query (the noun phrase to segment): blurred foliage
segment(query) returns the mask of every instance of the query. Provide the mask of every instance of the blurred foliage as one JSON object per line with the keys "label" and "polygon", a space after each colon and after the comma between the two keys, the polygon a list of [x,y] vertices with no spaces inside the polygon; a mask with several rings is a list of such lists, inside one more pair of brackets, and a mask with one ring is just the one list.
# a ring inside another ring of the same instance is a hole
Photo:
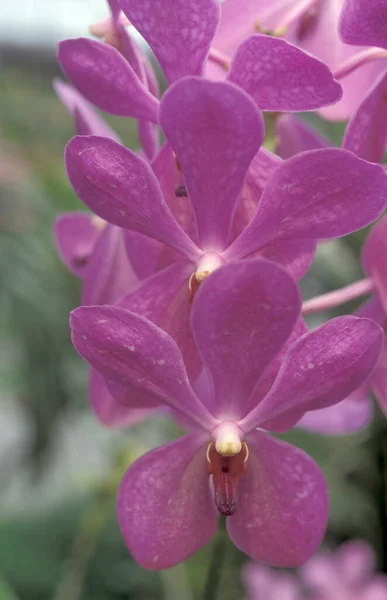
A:
{"label": "blurred foliage", "polygon": [[[32,488],[44,476],[56,443],[63,415],[69,411],[87,412],[85,366],[76,355],[69,340],[68,313],[79,301],[79,283],[64,268],[57,257],[51,233],[52,222],[58,212],[83,208],[68,184],[63,165],[63,148],[73,133],[72,120],[52,92],[51,79],[60,74],[51,56],[44,69],[30,59],[27,66],[6,63],[0,78],[0,112],[3,116],[0,128],[0,279],[0,327],[4,351],[0,365],[1,401],[18,403],[29,424],[26,446],[16,454],[0,456],[0,497],[22,468],[29,470]],[[239,575],[240,567],[245,557],[232,545],[222,526],[215,540],[183,565],[162,573],[148,573],[139,568],[129,556],[118,529],[115,514],[115,489],[125,467],[124,461],[113,459],[107,486],[104,474],[96,485],[83,482],[82,490],[69,488],[63,498],[55,504],[30,507],[28,497],[20,499],[24,510],[5,504],[0,523],[0,600],[190,600],[203,597],[205,577],[209,568],[219,569],[219,599],[232,600],[243,596]],[[350,537],[363,537],[376,547],[382,567],[386,540],[385,482],[386,474],[385,422],[379,414],[371,428],[357,435],[330,439],[295,431],[284,436],[313,456],[327,475],[331,496],[331,516],[326,542],[332,546]],[[363,275],[357,259],[366,231],[344,239],[321,246],[313,269],[305,278],[302,285],[306,297],[344,285]],[[134,121],[108,117],[110,124],[117,129],[126,145],[135,149],[137,138]],[[318,127],[338,145],[343,125],[324,124],[315,118]],[[117,435],[117,446],[131,447],[131,436],[124,440]]]}

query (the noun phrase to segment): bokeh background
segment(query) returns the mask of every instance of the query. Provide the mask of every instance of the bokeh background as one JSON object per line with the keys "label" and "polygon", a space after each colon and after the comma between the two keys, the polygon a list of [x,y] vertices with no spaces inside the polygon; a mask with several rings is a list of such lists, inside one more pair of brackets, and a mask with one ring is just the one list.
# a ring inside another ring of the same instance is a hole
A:
{"label": "bokeh background", "polygon": [[[83,208],[67,182],[63,164],[63,148],[73,133],[72,120],[53,92],[52,79],[61,76],[55,57],[58,40],[88,34],[88,25],[108,15],[104,0],[21,0],[17,3],[2,3],[0,29],[0,293],[0,600],[190,600],[202,598],[208,571],[220,578],[218,598],[229,600],[243,597],[239,570],[246,558],[233,547],[221,526],[215,541],[184,564],[162,573],[146,573],[132,561],[121,538],[115,518],[115,490],[124,471],[137,455],[178,432],[164,416],[156,416],[128,431],[105,430],[92,415],[87,402],[85,365],[76,355],[69,341],[68,312],[79,303],[80,284],[59,262],[51,235],[52,221],[58,212]],[[386,423],[375,407],[376,417],[371,427],[358,434],[330,439],[295,431],[286,436],[315,457],[328,478],[331,495],[330,521],[325,544],[332,547],[351,538],[365,538],[376,550],[380,569],[387,571],[386,462],[387,458]],[[362,276],[357,256],[366,231],[322,246],[312,269],[302,283],[305,298],[347,284]],[[129,148],[138,146],[134,121],[107,117]],[[334,143],[339,144],[345,124],[327,124],[315,118],[314,122]],[[319,315],[311,324],[321,321],[328,315]],[[269,135],[267,145],[273,148],[274,141]]]}

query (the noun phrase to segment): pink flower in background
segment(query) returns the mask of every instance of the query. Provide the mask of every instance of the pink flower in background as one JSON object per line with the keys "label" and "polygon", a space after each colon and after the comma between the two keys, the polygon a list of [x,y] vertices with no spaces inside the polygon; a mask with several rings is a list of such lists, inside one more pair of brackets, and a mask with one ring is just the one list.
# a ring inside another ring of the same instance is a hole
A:
{"label": "pink flower in background", "polygon": [[[284,40],[256,34],[244,41],[237,49],[231,61],[227,60],[228,73],[226,78],[248,92],[262,110],[279,111],[291,111],[312,110],[338,101],[342,94],[341,88],[325,64]],[[145,2],[138,0],[127,2],[123,0],[120,4],[130,22],[141,33],[152,49],[170,84],[188,75],[202,75],[219,22],[220,10],[217,0],[185,0],[177,9],[174,0]],[[158,123],[158,101],[149,91],[131,66],[114,47],[83,38],[75,40],[65,40],[59,44],[58,59],[65,73],[76,88],[91,102],[101,109],[113,114],[138,118]]]}
{"label": "pink flower in background", "polygon": [[[199,398],[190,385],[180,349],[168,334],[143,317],[118,307],[81,307],[71,314],[73,342],[79,353],[101,373],[114,393],[134,393],[144,398],[156,399],[176,412],[192,430],[188,435],[153,450],[135,462],[123,477],[118,498],[119,523],[127,545],[139,563],[148,569],[163,569],[182,561],[209,541],[216,531],[218,512],[228,516],[227,530],[237,546],[253,558],[273,565],[294,566],[305,562],[322,540],[327,518],[327,493],[323,476],[313,461],[301,451],[270,436],[268,431],[289,430],[304,412],[339,402],[369,376],[379,355],[383,335],[378,325],[367,319],[343,317],[331,321],[312,332],[299,336],[300,297],[295,282],[284,268],[259,258],[223,266],[209,276],[200,287],[193,302],[190,321],[193,334],[209,379],[209,386],[203,386]],[[279,371],[277,357],[279,352],[284,356]]]}
{"label": "pink flower in background", "polygon": [[242,576],[248,594],[246,600],[384,600],[387,596],[387,577],[383,574],[374,574],[375,558],[374,553],[370,546],[365,542],[358,540],[341,545],[335,552],[322,551],[314,556],[295,575],[268,568],[258,564],[250,563],[243,568]]}
{"label": "pink flower in background", "polygon": [[[273,30],[285,36],[289,41],[323,61],[333,72],[338,71],[341,66],[357,56],[362,49],[350,47],[340,40],[338,26],[343,0],[226,0],[221,6],[221,19],[218,31],[213,42],[213,47],[231,56],[240,42],[248,36],[262,29]],[[343,89],[343,98],[333,105],[320,108],[318,112],[322,117],[333,120],[344,120],[350,117],[357,108],[362,99],[387,65],[387,55],[385,60],[378,60],[359,67],[356,72],[339,79]],[[373,1],[364,0],[364,4],[370,5]],[[219,76],[219,68],[215,75]]]}

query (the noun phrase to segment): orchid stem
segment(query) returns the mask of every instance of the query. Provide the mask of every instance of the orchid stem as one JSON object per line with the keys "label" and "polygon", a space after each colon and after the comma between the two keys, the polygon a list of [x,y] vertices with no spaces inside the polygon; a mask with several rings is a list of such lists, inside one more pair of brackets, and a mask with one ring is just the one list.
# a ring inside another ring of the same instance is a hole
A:
{"label": "orchid stem", "polygon": [[224,536],[218,533],[213,545],[211,561],[209,566],[208,573],[203,596],[203,600],[216,600],[221,577],[221,573],[226,551],[226,546],[224,540]]}
{"label": "orchid stem", "polygon": [[304,302],[302,306],[302,314],[309,314],[333,308],[364,295],[371,293],[374,289],[374,285],[372,279],[363,279],[337,290],[313,298]]}

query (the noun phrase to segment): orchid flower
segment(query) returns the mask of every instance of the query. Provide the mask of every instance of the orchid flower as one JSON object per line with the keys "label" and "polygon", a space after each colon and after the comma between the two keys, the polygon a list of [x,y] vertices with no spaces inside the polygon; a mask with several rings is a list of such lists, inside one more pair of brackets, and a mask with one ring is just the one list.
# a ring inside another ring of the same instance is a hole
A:
{"label": "orchid flower", "polygon": [[[192,331],[210,382],[199,398],[191,387],[180,350],[168,334],[143,317],[119,307],[80,307],[71,316],[72,338],[77,351],[106,379],[111,389],[129,390],[145,400],[155,398],[176,412],[192,429],[191,433],[147,453],[132,465],[123,478],[118,495],[118,518],[124,538],[135,559],[146,569],[163,569],[181,562],[209,541],[216,531],[218,514],[226,515],[228,532],[235,544],[254,559],[281,566],[295,566],[305,562],[321,542],[327,519],[327,492],[324,478],[314,461],[300,450],[270,436],[269,431],[290,429],[304,412],[337,403],[363,382],[371,373],[380,352],[383,337],[379,326],[371,320],[342,316],[298,338],[297,325],[300,312],[300,297],[296,283],[284,268],[264,259],[256,258],[220,267],[202,283],[193,302],[190,319]],[[278,373],[275,358],[286,346],[286,353]],[[272,363],[277,374],[273,380]]]}
{"label": "orchid flower", "polygon": [[[259,31],[271,31],[277,36],[284,36],[288,41],[324,62],[334,73],[335,77],[339,80],[343,90],[343,98],[330,106],[320,107],[318,111],[322,117],[332,120],[344,120],[349,118],[357,108],[362,99],[387,65],[387,52],[364,52],[360,49],[349,46],[341,41],[338,31],[339,18],[343,0],[226,0],[221,6],[221,18],[219,27],[213,42],[214,54],[216,49],[221,54],[229,55],[234,52],[238,44],[248,36]],[[212,65],[209,75],[221,76],[222,72],[217,66],[216,71]],[[373,4],[365,0],[364,4]],[[356,73],[351,72],[356,68]]]}
{"label": "orchid flower", "polygon": [[[227,58],[225,62],[218,58],[227,72],[226,79],[248,92],[262,110],[275,111],[292,111],[311,110],[337,102],[341,98],[342,89],[325,64],[284,40],[261,35],[253,35],[240,44],[232,58]],[[174,0],[151,0],[145,4],[143,0],[121,0],[120,5],[131,24],[140,32],[152,49],[164,72],[169,85],[187,75],[202,76],[220,18],[220,8],[217,0],[185,0],[177,9]],[[59,44],[58,58],[64,72],[75,87],[91,102],[100,109],[113,114],[143,119],[157,124],[159,102],[149,91],[134,69],[114,47],[84,38],[74,40],[65,40]]]}

